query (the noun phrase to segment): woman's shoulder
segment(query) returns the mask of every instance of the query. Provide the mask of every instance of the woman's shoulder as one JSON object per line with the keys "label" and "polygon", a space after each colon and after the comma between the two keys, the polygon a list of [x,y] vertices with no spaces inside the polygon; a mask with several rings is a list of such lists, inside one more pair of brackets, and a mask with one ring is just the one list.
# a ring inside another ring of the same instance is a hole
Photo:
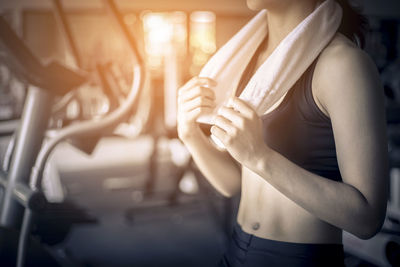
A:
{"label": "woman's shoulder", "polygon": [[367,53],[361,49],[355,44],[342,34],[338,33],[328,45],[321,53],[316,64],[315,73],[317,79],[328,79],[328,83],[330,81],[329,77],[335,74],[343,76],[353,77],[355,72],[360,73],[374,71],[376,71],[375,65]]}
{"label": "woman's shoulder", "polygon": [[345,96],[347,94],[368,94],[368,90],[376,90],[380,85],[378,72],[371,58],[361,49],[346,37],[339,32],[322,52],[319,57],[315,67],[312,83],[313,93],[317,101],[323,108],[325,102],[331,98],[335,98],[339,95]]}

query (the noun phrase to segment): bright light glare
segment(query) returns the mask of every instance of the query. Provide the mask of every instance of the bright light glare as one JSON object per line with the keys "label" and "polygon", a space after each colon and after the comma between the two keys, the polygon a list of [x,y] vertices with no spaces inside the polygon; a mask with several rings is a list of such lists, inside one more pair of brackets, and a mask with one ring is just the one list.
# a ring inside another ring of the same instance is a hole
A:
{"label": "bright light glare", "polygon": [[187,171],[184,175],[179,184],[179,187],[181,191],[187,194],[194,194],[198,193],[199,190],[199,186],[196,179],[195,174],[191,171]]}
{"label": "bright light glare", "polygon": [[213,12],[203,11],[194,11],[190,16],[191,21],[197,22],[200,23],[213,23],[215,20],[215,15]]}
{"label": "bright light glare", "polygon": [[[147,54],[151,57],[162,57],[164,53],[165,46],[170,42],[172,35],[172,27],[167,18],[166,14],[160,13],[152,13],[150,12],[143,15],[143,25],[145,37],[145,49]],[[153,62],[149,62],[157,65],[161,62],[153,59]]]}
{"label": "bright light glare", "polygon": [[168,13],[159,13],[147,11],[142,15],[144,38],[144,42],[148,68],[155,70],[159,70],[163,63],[164,56],[167,51],[173,37],[173,25],[170,23]]}
{"label": "bright light glare", "polygon": [[159,44],[168,42],[170,40],[172,31],[171,26],[166,19],[163,14],[150,13],[145,16],[145,25],[146,29],[148,29],[149,40],[151,43],[155,43]]}
{"label": "bright light glare", "polygon": [[206,11],[195,11],[190,16],[190,49],[192,53],[192,59],[191,74],[196,75],[201,66],[205,64],[209,58],[216,50],[216,29],[215,23],[216,17],[214,13]]}
{"label": "bright light glare", "polygon": [[157,70],[161,70],[163,63],[164,57],[170,50],[172,45],[177,52],[177,56],[183,59],[186,55],[186,42],[187,38],[186,21],[186,14],[180,11],[168,12],[155,12],[145,11],[141,17],[143,22],[144,40],[147,63],[150,69]]}

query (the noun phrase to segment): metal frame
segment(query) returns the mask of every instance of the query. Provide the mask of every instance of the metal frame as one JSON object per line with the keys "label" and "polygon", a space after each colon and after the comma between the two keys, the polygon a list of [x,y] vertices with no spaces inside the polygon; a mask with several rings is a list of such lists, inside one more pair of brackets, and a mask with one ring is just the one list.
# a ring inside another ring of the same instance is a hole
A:
{"label": "metal frame", "polygon": [[[0,225],[15,228],[21,228],[18,249],[17,266],[24,266],[27,244],[34,213],[46,207],[46,200],[41,190],[42,174],[48,158],[57,144],[69,137],[93,134],[105,129],[113,128],[128,115],[137,103],[140,90],[144,83],[143,61],[138,52],[135,40],[131,35],[127,38],[136,58],[133,68],[133,81],[131,90],[126,99],[117,109],[100,120],[85,121],[62,129],[56,133],[55,137],[49,140],[42,145],[52,109],[53,91],[52,86],[57,86],[54,82],[57,78],[54,71],[60,71],[66,73],[66,69],[56,65],[44,66],[37,60],[11,30],[3,20],[0,28],[7,33],[19,48],[14,50],[11,41],[4,37],[1,41],[5,43],[5,50],[12,54],[9,63],[14,65],[30,83],[28,94],[26,98],[20,126],[17,133],[10,166],[8,173],[0,171],[0,187],[4,188],[0,213]],[[64,84],[62,92],[67,92],[68,87]],[[117,14],[117,10],[111,0],[109,2],[116,9],[112,10]],[[24,54],[29,58],[25,66]],[[31,68],[34,64],[40,68]]]}
{"label": "metal frame", "polygon": [[0,217],[0,224],[6,227],[18,227],[21,222],[21,217],[22,207],[18,204],[22,204],[24,207],[36,209],[33,199],[37,199],[42,193],[34,192],[28,187],[28,183],[32,167],[39,152],[47,126],[51,109],[52,97],[51,93],[34,86],[30,86],[24,107],[20,126],[16,138],[16,142],[12,159],[8,175],[0,178],[1,185],[5,188]]}

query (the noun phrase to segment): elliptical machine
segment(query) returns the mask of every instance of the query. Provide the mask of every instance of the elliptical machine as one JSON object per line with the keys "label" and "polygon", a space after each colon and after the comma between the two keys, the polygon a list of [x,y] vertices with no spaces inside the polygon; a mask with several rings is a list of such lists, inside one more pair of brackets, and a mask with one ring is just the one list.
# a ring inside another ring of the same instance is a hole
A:
{"label": "elliptical machine", "polygon": [[133,37],[130,44],[133,48],[135,59],[133,70],[133,80],[131,89],[124,102],[112,112],[98,120],[92,120],[76,123],[52,132],[51,138],[46,133],[52,111],[55,96],[62,96],[86,82],[89,76],[85,73],[73,71],[55,62],[45,65],[39,61],[13,31],[4,18],[0,16],[0,42],[1,58],[18,77],[28,83],[28,90],[20,123],[16,133],[14,143],[11,147],[8,162],[3,170],[0,170],[0,186],[3,190],[0,195],[0,225],[6,229],[20,229],[19,234],[17,266],[25,266],[26,253],[32,225],[36,218],[44,213],[49,206],[42,189],[42,183],[44,167],[53,149],[61,142],[69,138],[89,136],[103,131],[107,132],[123,121],[137,103],[139,94],[144,82],[143,60],[139,54]]}

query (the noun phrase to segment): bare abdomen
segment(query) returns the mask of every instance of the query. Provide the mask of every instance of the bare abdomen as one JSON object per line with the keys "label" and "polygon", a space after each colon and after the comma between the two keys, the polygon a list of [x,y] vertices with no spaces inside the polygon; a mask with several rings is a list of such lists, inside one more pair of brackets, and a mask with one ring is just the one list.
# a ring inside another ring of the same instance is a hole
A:
{"label": "bare abdomen", "polygon": [[245,168],[242,169],[242,191],[240,204],[237,221],[245,232],[264,238],[288,242],[305,243],[341,243],[342,231],[334,226],[319,219],[289,199],[256,174]]}

